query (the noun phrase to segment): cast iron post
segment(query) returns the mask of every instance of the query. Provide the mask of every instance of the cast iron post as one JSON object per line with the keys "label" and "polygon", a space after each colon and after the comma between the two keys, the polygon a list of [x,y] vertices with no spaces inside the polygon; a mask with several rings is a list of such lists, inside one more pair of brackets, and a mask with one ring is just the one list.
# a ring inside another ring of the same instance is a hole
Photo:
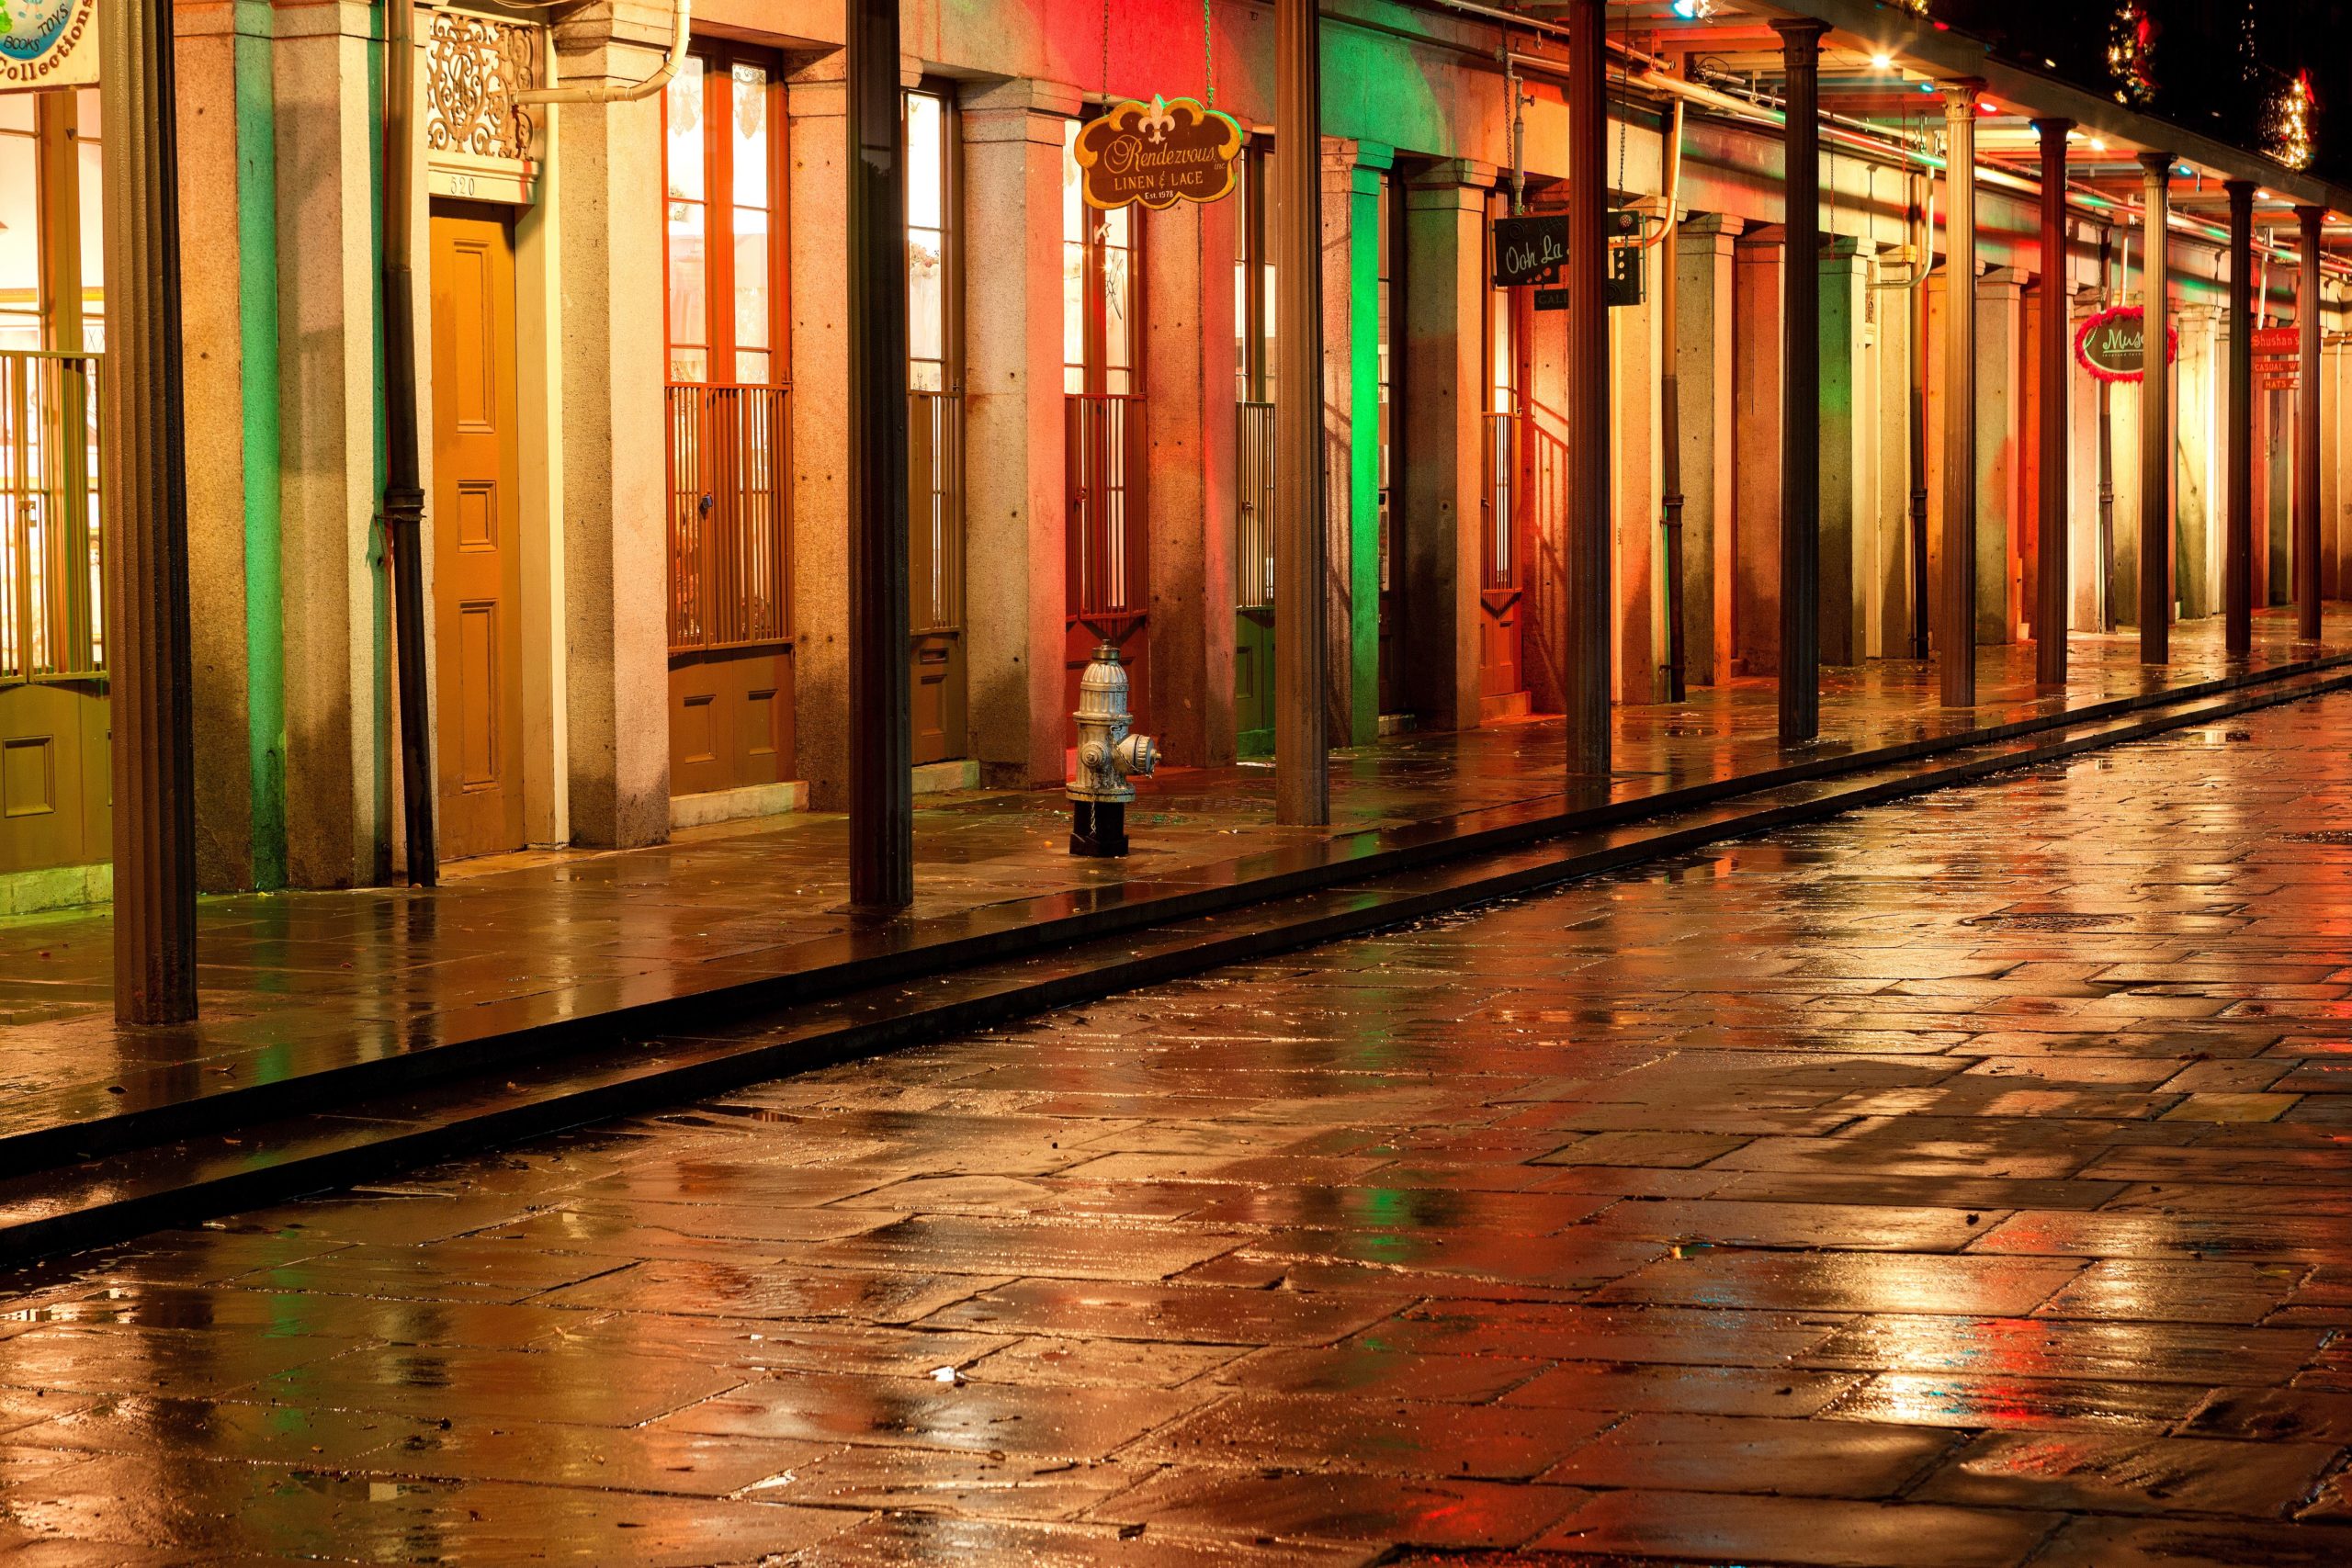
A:
{"label": "cast iron post", "polygon": [[849,647],[851,903],[867,912],[899,911],[912,902],[912,804],[909,618],[908,299],[899,0],[850,0],[847,39],[847,113],[854,146],[848,172],[849,480]]}
{"label": "cast iron post", "polygon": [[2065,203],[2067,139],[2074,126],[2070,118],[2052,118],[2033,121],[2041,139],[2042,295],[2039,355],[2039,436],[2038,573],[2034,623],[2038,682],[2064,686],[2067,678],[2070,611],[2068,392],[2071,372],[2069,344],[2069,256]]}
{"label": "cast iron post", "polygon": [[2321,636],[2320,510],[2321,421],[2324,417],[2320,373],[2321,338],[2321,231],[2324,209],[2298,206],[2301,273],[2298,295],[2300,348],[2293,558],[2298,610],[2298,637],[2309,641]]}
{"label": "cast iron post", "polygon": [[1783,328],[1780,634],[1778,695],[1779,738],[1784,743],[1812,740],[1819,731],[1819,656],[1822,589],[1819,563],[1820,414],[1820,265],[1818,45],[1826,25],[1808,18],[1772,21],[1783,44],[1785,89],[1784,174],[1786,284]]}
{"label": "cast iron post", "polygon": [[1606,213],[1607,208],[1605,44],[1606,0],[1575,0],[1570,14],[1570,82],[1567,94],[1569,193],[1567,400],[1569,466],[1565,646],[1566,769],[1580,792],[1606,795],[1611,764],[1610,425]]}
{"label": "cast iron post", "polygon": [[1980,83],[1972,80],[1949,85],[1944,91],[1947,128],[1946,390],[1943,452],[1942,607],[1939,656],[1941,701],[1948,707],[1973,706],[1976,700],[1975,661],[1976,391],[1975,329],[1976,192],[1973,136]]}
{"label": "cast iron post", "polygon": [[2226,382],[2223,572],[2222,592],[2226,654],[2236,659],[2249,654],[2251,644],[2252,477],[2253,468],[2252,339],[2256,321],[2253,303],[2252,204],[2256,186],[2251,180],[2233,179],[2223,182],[2229,207],[2229,343]]}
{"label": "cast iron post", "polygon": [[2172,454],[2168,407],[2169,387],[2167,213],[2173,154],[2162,152],[2139,154],[2143,170],[2143,374],[2141,385],[2141,514],[2139,549],[2141,659],[2146,664],[2167,664],[2172,593]]}
{"label": "cast iron post", "polygon": [[191,660],[172,6],[118,3],[99,8],[101,100],[105,126],[104,238],[110,273],[101,471],[111,686],[116,1015],[125,1024],[158,1025],[191,1022],[197,1014]]}
{"label": "cast iron post", "polygon": [[1317,0],[1276,0],[1274,177],[1278,221],[1274,250],[1281,306],[1277,321],[1275,581],[1275,727],[1277,822],[1318,826],[1329,821],[1327,605],[1329,594],[1322,428],[1325,400],[1322,345],[1319,64]]}

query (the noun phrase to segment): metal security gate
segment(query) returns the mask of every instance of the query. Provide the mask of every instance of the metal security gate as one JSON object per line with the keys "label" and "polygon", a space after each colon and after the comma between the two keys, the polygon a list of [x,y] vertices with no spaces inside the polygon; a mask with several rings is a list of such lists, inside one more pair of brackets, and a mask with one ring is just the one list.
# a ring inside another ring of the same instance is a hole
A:
{"label": "metal security gate", "polygon": [[111,857],[110,731],[102,582],[104,542],[96,492],[100,359],[97,355],[12,350],[0,355],[0,873],[94,863]]}
{"label": "metal security gate", "polygon": [[1274,725],[1274,570],[1272,531],[1274,498],[1274,404],[1251,400],[1238,405],[1238,505],[1236,537],[1236,723],[1238,749],[1247,755],[1272,751]]}
{"label": "metal security gate", "polygon": [[1127,668],[1136,729],[1148,731],[1148,538],[1145,490],[1146,458],[1144,399],[1135,394],[1089,393],[1066,396],[1068,644],[1065,710],[1076,710],[1078,679],[1098,645],[1106,643],[1118,649]]}

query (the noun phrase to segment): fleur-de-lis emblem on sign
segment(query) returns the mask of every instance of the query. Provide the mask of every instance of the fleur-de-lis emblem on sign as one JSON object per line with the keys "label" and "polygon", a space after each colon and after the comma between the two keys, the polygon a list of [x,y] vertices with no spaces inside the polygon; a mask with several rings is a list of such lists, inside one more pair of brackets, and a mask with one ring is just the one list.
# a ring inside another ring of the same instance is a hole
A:
{"label": "fleur-de-lis emblem on sign", "polygon": [[1176,118],[1163,98],[1156,96],[1148,111],[1136,121],[1137,129],[1150,141],[1156,143],[1162,142],[1175,128]]}

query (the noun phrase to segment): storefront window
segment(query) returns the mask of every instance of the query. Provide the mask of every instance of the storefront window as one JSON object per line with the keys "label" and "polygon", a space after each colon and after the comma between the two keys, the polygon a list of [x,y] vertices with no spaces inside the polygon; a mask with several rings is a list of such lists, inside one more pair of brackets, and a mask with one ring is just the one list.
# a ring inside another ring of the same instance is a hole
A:
{"label": "storefront window", "polygon": [[1066,129],[1064,169],[1064,233],[1063,302],[1066,392],[1130,394],[1139,389],[1135,317],[1138,297],[1139,234],[1131,207],[1105,211],[1087,206],[1081,193],[1081,174],[1073,153],[1080,125],[1072,120]]}
{"label": "storefront window", "polygon": [[665,249],[668,375],[672,383],[780,385],[781,259],[779,246],[781,136],[774,71],[763,58],[690,54],[664,93]]}
{"label": "storefront window", "polygon": [[948,391],[947,356],[949,267],[947,116],[943,99],[931,92],[910,92],[906,98],[908,163],[909,341],[910,389],[924,392]]}
{"label": "storefront window", "polygon": [[1237,249],[1236,272],[1237,363],[1241,400],[1269,402],[1273,400],[1274,376],[1273,341],[1276,281],[1268,244],[1272,186],[1267,176],[1270,151],[1263,140],[1251,141],[1237,164],[1236,214]]}

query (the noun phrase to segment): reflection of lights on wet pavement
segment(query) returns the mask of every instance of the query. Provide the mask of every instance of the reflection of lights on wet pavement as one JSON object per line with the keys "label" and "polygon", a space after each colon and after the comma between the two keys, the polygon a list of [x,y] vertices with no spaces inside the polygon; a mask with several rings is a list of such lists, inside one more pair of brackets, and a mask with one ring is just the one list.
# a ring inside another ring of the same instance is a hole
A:
{"label": "reflection of lights on wet pavement", "polygon": [[2334,698],[1496,906],[902,1053],[412,1176],[391,1191],[319,1198],[80,1258],[0,1285],[0,1530],[61,1536],[85,1552],[505,1563],[570,1542],[598,1562],[1149,1561],[1197,1548],[1239,1568],[1488,1549],[1632,1561],[2053,1563],[2352,1561],[2352,1502],[2339,1478],[2352,1419],[2344,1013],[2352,1007],[2352,843],[2329,839],[2352,795],[2352,761],[2325,743],[2352,716]]}

